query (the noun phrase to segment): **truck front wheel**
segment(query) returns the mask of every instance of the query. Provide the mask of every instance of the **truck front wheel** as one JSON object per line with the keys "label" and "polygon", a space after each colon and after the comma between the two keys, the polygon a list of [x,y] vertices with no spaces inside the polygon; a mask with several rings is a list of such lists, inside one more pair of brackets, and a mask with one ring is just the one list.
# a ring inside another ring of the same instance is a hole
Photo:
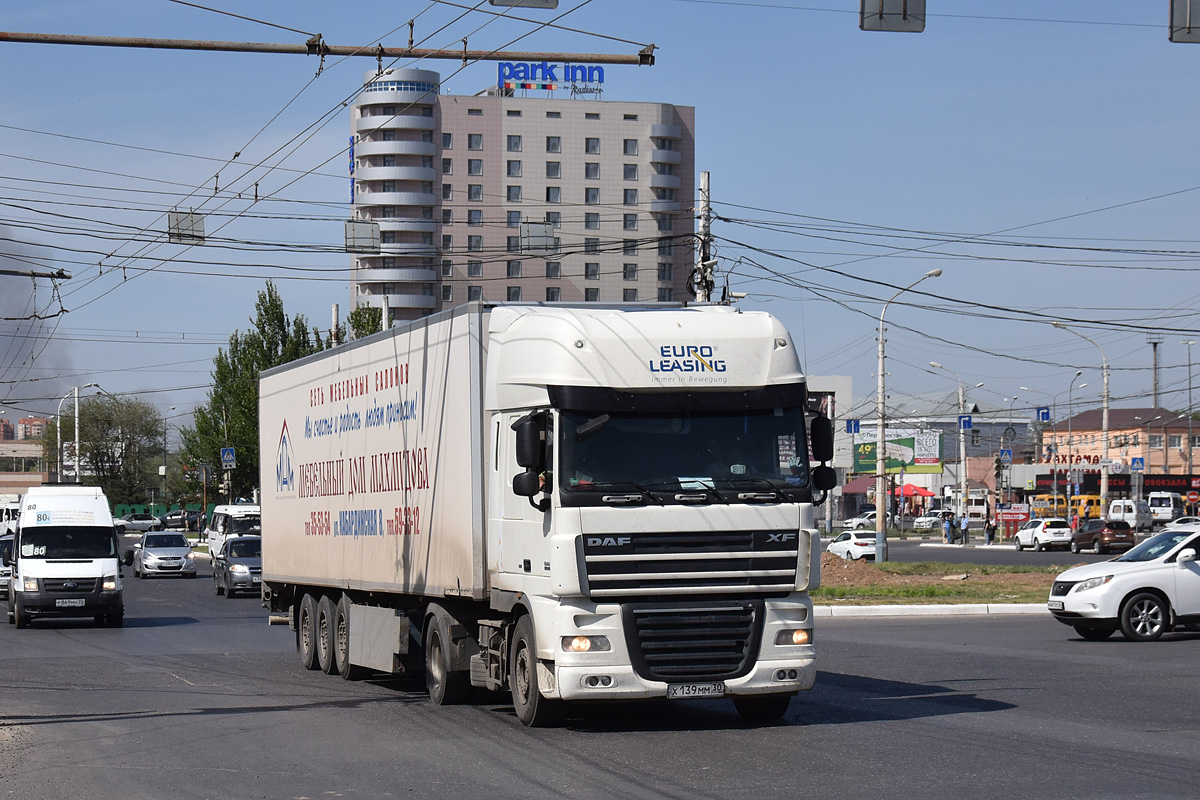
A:
{"label": "truck front wheel", "polygon": [[320,668],[317,658],[317,637],[316,624],[317,606],[316,599],[310,594],[303,594],[299,605],[297,625],[297,642],[303,666],[310,671]]}
{"label": "truck front wheel", "polygon": [[564,715],[565,709],[563,701],[545,698],[540,692],[538,681],[536,641],[530,616],[522,616],[516,625],[510,650],[510,688],[517,717],[527,727],[550,727],[559,723]]}
{"label": "truck front wheel", "polygon": [[12,614],[15,624],[18,629],[22,629],[28,626],[30,619],[29,614],[24,610],[19,595],[14,601]]}
{"label": "truck front wheel", "polygon": [[453,646],[449,631],[451,620],[447,613],[435,612],[429,622],[424,641],[425,657],[425,674],[426,686],[432,702],[437,705],[449,705],[462,703],[467,699],[470,689],[468,676],[461,672],[451,671],[452,658],[449,648]]}

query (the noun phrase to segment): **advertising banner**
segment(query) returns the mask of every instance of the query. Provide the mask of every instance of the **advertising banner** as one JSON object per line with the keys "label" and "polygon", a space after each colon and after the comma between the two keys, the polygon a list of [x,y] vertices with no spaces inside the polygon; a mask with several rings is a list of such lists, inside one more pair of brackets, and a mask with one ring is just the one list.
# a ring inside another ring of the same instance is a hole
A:
{"label": "advertising banner", "polygon": [[[888,428],[885,432],[884,456],[885,460],[885,472],[891,473],[930,474],[940,474],[943,470],[943,445],[941,432],[936,431],[912,429]],[[854,435],[855,472],[862,473],[874,472],[876,467],[876,448],[877,430],[873,427],[869,429],[864,428]]]}

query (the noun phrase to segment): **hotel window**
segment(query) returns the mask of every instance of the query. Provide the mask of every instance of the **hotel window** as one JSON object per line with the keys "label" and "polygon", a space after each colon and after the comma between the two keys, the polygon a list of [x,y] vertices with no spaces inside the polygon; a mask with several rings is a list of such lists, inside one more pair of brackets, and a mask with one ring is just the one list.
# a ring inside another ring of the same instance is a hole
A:
{"label": "hotel window", "polygon": [[546,202],[556,204],[561,203],[561,187],[552,186],[546,188]]}
{"label": "hotel window", "polygon": [[441,273],[443,277],[453,277],[453,264],[451,260],[443,258],[442,263]]}
{"label": "hotel window", "polygon": [[382,166],[387,167],[392,167],[396,166],[396,159],[395,155],[386,155],[382,157]]}
{"label": "hotel window", "polygon": [[442,249],[445,251],[453,251],[453,239],[452,235],[448,234],[444,234],[442,237]]}
{"label": "hotel window", "polygon": [[673,300],[673,289],[669,288],[660,288],[658,291],[658,302],[669,302]]}
{"label": "hotel window", "polygon": [[546,139],[546,153],[561,153],[561,137],[557,136],[548,136]]}
{"label": "hotel window", "polygon": [[522,111],[510,109],[506,112],[508,117],[522,117]]}
{"label": "hotel window", "polygon": [[433,131],[427,130],[421,132],[421,141],[424,143],[433,143]]}
{"label": "hotel window", "polygon": [[627,181],[634,181],[638,180],[638,164],[623,164],[623,178]]}
{"label": "hotel window", "polygon": [[389,142],[393,142],[398,140],[397,131],[393,129],[387,129],[382,132],[382,141]]}
{"label": "hotel window", "polygon": [[592,254],[599,253],[599,238],[596,238],[589,237],[584,239],[585,253]]}
{"label": "hotel window", "polygon": [[482,226],[483,222],[482,214],[482,210],[478,209],[468,209],[468,217],[467,224],[470,226]]}
{"label": "hotel window", "polygon": [[427,220],[433,220],[433,207],[427,207],[429,206],[421,208],[421,218]]}
{"label": "hotel window", "polygon": [[396,190],[396,181],[383,181],[381,187],[381,191],[386,193],[395,192]]}
{"label": "hotel window", "polygon": [[520,185],[507,186],[506,195],[507,201],[513,203],[519,203],[522,199],[522,189]]}
{"label": "hotel window", "polygon": [[507,169],[506,173],[508,177],[522,177],[522,162],[519,160],[509,160],[507,163]]}
{"label": "hotel window", "polygon": [[470,278],[477,278],[482,277],[482,261],[477,260],[467,261],[467,276]]}
{"label": "hotel window", "polygon": [[548,279],[556,279],[561,278],[561,263],[554,261],[546,261],[545,277]]}
{"label": "hotel window", "polygon": [[545,222],[555,228],[561,227],[561,212],[546,212],[545,217]]}
{"label": "hotel window", "polygon": [[655,173],[661,175],[667,175],[671,176],[675,175],[675,165],[663,163],[654,163],[653,166]]}
{"label": "hotel window", "polygon": [[506,246],[507,252],[520,252],[520,236],[510,236],[506,238]]}
{"label": "hotel window", "polygon": [[622,250],[623,254],[628,255],[636,255],[638,251],[638,240],[625,239],[622,244],[623,249]]}
{"label": "hotel window", "polygon": [[629,156],[634,156],[638,154],[638,140],[634,139],[625,139],[623,142],[623,154]]}
{"label": "hotel window", "polygon": [[637,214],[625,214],[623,217],[623,229],[633,231],[638,229],[638,219]]}
{"label": "hotel window", "polygon": [[659,262],[657,268],[657,280],[662,281],[673,281],[673,265],[670,263]]}
{"label": "hotel window", "polygon": [[422,168],[433,168],[433,156],[422,156],[421,163]]}
{"label": "hotel window", "polygon": [[446,175],[453,174],[452,162],[452,158],[442,158],[442,173]]}
{"label": "hotel window", "polygon": [[482,236],[474,235],[472,236],[468,236],[468,251],[474,252],[478,252],[482,251]]}
{"label": "hotel window", "polygon": [[452,149],[453,145],[453,134],[444,132],[442,134],[442,149]]}
{"label": "hotel window", "polygon": [[381,260],[381,266],[385,268],[391,268],[396,266],[396,259],[393,257],[383,257]]}
{"label": "hotel window", "polygon": [[623,290],[623,302],[636,302],[638,298],[638,293],[637,289],[630,289],[628,288]]}
{"label": "hotel window", "polygon": [[467,297],[468,301],[478,301],[482,300],[482,286],[468,286]]}
{"label": "hotel window", "polygon": [[556,119],[561,118],[561,112],[557,111],[546,111],[546,118],[554,118]]}
{"label": "hotel window", "polygon": [[600,195],[598,187],[585,187],[585,204],[600,204]]}
{"label": "hotel window", "polygon": [[600,138],[588,137],[585,140],[585,153],[590,154],[600,154]]}
{"label": "hotel window", "polygon": [[511,286],[506,289],[507,300],[511,302],[519,302],[522,298],[522,292],[521,287],[515,287]]}
{"label": "hotel window", "polygon": [[623,189],[623,205],[637,205],[637,197],[638,193],[637,189]]}
{"label": "hotel window", "polygon": [[638,114],[633,114],[627,113],[622,116],[625,121],[638,121]]}
{"label": "hotel window", "polygon": [[397,215],[397,210],[396,206],[382,206],[380,217],[387,219],[395,218]]}
{"label": "hotel window", "polygon": [[468,185],[468,201],[482,201],[483,199],[482,185],[477,184]]}
{"label": "hotel window", "polygon": [[521,220],[521,211],[507,211],[506,227],[519,227]]}
{"label": "hotel window", "polygon": [[600,179],[600,167],[599,163],[593,162],[587,162],[585,165],[585,179]]}
{"label": "hotel window", "polygon": [[442,184],[442,198],[445,200],[452,200],[453,196],[453,191],[452,184]]}
{"label": "hotel window", "polygon": [[624,281],[637,281],[638,265],[635,263],[625,263],[623,266],[622,276]]}
{"label": "hotel window", "polygon": [[518,278],[522,277],[522,262],[518,260],[511,260],[507,262],[506,276],[509,278]]}
{"label": "hotel window", "polygon": [[483,150],[482,134],[476,134],[468,134],[468,150]]}
{"label": "hotel window", "polygon": [[598,302],[598,289],[592,288],[586,288],[585,291],[585,302]]}
{"label": "hotel window", "polygon": [[585,119],[590,120],[599,120],[601,117],[599,113],[592,112],[590,113],[585,113]]}
{"label": "hotel window", "polygon": [[550,179],[557,179],[561,177],[561,162],[553,161],[546,162],[546,177]]}
{"label": "hotel window", "polygon": [[380,235],[381,244],[396,244],[396,232],[392,231],[382,231]]}
{"label": "hotel window", "polygon": [[675,142],[671,139],[661,138],[654,139],[656,149],[671,151],[675,149]]}
{"label": "hotel window", "polygon": [[585,213],[585,229],[600,229],[600,215],[597,213]]}
{"label": "hotel window", "polygon": [[675,190],[670,188],[655,188],[652,190],[656,199],[663,200],[675,200]]}
{"label": "hotel window", "polygon": [[1168,445],[1170,449],[1181,449],[1183,437],[1182,434],[1170,434],[1168,437]]}
{"label": "hotel window", "polygon": [[445,225],[449,225],[453,223],[453,209],[449,208],[443,208],[442,213],[442,223]]}
{"label": "hotel window", "polygon": [[507,135],[507,152],[522,152],[522,137],[519,135]]}
{"label": "hotel window", "polygon": [[658,246],[658,255],[673,255],[673,251],[674,243],[673,239],[667,238],[659,239]]}
{"label": "hotel window", "polygon": [[657,216],[657,229],[660,231],[673,231],[673,226],[674,216],[670,214],[655,215]]}
{"label": "hotel window", "polygon": [[560,287],[546,287],[546,302],[559,302],[561,299],[561,291]]}
{"label": "hotel window", "polygon": [[468,159],[468,175],[476,176],[483,175],[483,163],[482,159]]}
{"label": "hotel window", "polygon": [[453,301],[453,285],[442,285],[442,301],[448,303]]}
{"label": "hotel window", "polygon": [[599,268],[600,266],[598,262],[585,262],[584,277],[588,280],[599,280],[600,273]]}

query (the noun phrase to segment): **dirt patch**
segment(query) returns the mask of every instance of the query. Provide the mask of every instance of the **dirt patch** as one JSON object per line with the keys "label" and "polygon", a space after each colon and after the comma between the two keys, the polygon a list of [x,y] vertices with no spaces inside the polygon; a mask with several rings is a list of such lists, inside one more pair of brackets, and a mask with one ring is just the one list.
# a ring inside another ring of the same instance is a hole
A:
{"label": "dirt patch", "polygon": [[986,574],[972,573],[970,565],[942,565],[943,570],[926,574],[896,574],[865,560],[847,561],[830,553],[823,553],[821,560],[821,585],[829,587],[945,587],[952,584],[971,585],[984,585],[997,592],[998,599],[1010,594],[1037,591],[1047,595],[1056,574],[1044,573],[990,571]]}

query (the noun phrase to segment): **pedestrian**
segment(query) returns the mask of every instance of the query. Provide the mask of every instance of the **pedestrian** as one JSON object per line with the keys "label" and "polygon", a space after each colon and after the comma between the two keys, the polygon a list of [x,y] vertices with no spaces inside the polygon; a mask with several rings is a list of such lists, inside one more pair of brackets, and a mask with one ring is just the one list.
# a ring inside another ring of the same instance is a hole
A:
{"label": "pedestrian", "polygon": [[950,513],[943,516],[944,543],[949,544],[952,542],[953,528],[953,517]]}
{"label": "pedestrian", "polygon": [[985,526],[985,532],[986,544],[989,545],[993,544],[994,539],[997,528],[997,525],[995,519],[989,519]]}
{"label": "pedestrian", "polygon": [[964,545],[967,544],[969,529],[969,519],[965,511],[961,519],[960,528],[960,544]]}

